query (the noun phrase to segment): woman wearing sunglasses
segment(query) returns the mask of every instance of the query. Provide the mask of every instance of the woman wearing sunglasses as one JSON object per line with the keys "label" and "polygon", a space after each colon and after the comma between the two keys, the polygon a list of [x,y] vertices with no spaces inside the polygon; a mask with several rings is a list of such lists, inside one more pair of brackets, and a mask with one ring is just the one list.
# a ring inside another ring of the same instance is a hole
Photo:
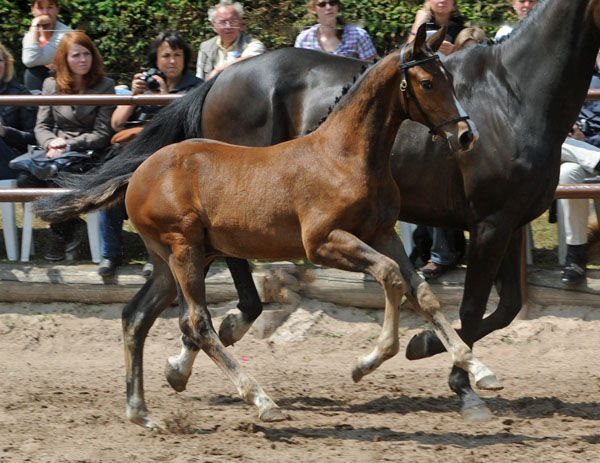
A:
{"label": "woman wearing sunglasses", "polygon": [[376,57],[376,50],[368,34],[364,29],[345,23],[338,15],[340,4],[339,0],[309,0],[308,10],[317,17],[318,23],[298,35],[295,42],[295,47],[312,49],[349,57],[366,60],[370,60]]}

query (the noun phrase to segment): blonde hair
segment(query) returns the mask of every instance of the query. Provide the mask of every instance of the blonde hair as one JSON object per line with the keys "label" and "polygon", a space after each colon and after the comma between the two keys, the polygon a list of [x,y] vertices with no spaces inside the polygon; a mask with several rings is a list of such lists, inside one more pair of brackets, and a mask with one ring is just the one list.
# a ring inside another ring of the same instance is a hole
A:
{"label": "blonde hair", "polygon": [[[429,8],[428,0],[424,0],[424,2],[423,9],[430,15],[433,20],[435,20],[434,14],[433,13],[430,7]],[[458,11],[457,0],[453,0],[454,4],[453,9],[450,15],[450,17],[454,17],[459,15]]]}
{"label": "blonde hair", "polygon": [[0,80],[3,82],[7,82],[11,81],[14,75],[14,59],[12,55],[4,45],[0,41],[0,50],[2,57],[5,62],[5,67],[4,74]]}
{"label": "blonde hair", "polygon": [[466,42],[470,40],[474,41],[478,44],[486,42],[487,38],[484,30],[478,27],[467,27],[462,30],[456,37],[454,44],[454,52],[458,51],[465,47]]}

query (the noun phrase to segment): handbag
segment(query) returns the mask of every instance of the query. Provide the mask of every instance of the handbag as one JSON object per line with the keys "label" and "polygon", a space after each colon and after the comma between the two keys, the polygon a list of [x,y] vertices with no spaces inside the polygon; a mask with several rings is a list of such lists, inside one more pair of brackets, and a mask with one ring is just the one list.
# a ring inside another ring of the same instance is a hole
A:
{"label": "handbag", "polygon": [[46,158],[47,151],[37,146],[29,146],[28,152],[13,159],[8,163],[11,169],[27,171],[39,180],[49,180],[59,172],[84,173],[95,165],[95,157],[93,149],[81,152],[75,151],[66,152],[59,156],[54,158]]}

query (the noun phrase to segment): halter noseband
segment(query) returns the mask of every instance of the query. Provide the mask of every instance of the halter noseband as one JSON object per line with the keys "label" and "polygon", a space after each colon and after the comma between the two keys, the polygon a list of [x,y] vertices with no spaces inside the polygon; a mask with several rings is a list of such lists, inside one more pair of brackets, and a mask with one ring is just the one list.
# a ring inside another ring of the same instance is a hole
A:
{"label": "halter noseband", "polygon": [[[443,126],[464,120],[470,119],[467,115],[448,120],[441,123],[436,126],[433,125],[422,108],[413,90],[407,75],[406,70],[411,67],[417,66],[430,61],[441,60],[438,54],[437,54],[417,60],[410,61],[405,63],[405,53],[407,45],[406,43],[401,50],[401,61],[400,66],[402,74],[402,79],[400,87],[403,96],[405,111],[408,117],[409,115],[409,98],[412,97],[417,108],[426,125],[430,129],[429,131],[433,136],[432,138],[434,142],[438,136],[437,131]],[[447,76],[447,72],[443,65],[444,64],[440,61],[440,66],[445,75]]]}

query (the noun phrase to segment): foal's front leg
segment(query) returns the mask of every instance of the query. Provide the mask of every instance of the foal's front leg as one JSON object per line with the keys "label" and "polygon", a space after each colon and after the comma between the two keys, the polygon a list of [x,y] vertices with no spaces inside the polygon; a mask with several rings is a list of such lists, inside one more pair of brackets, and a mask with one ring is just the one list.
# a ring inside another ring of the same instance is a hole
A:
{"label": "foal's front leg", "polygon": [[[326,241],[313,247],[307,244],[307,255],[312,262],[343,270],[366,273],[372,276],[383,287],[385,295],[385,312],[382,330],[374,350],[369,354],[358,359],[352,375],[354,381],[358,381],[365,375],[373,371],[386,360],[397,354],[399,349],[398,331],[399,319],[399,307],[405,290],[405,286],[397,265],[394,261],[376,251],[355,236],[343,230],[334,230],[328,236]],[[312,243],[309,238],[304,243]]]}
{"label": "foal's front leg", "polygon": [[378,238],[373,244],[376,249],[389,256],[397,263],[405,281],[408,283],[406,295],[415,310],[429,321],[438,337],[452,357],[454,365],[471,373],[474,377],[478,386],[483,389],[497,390],[501,387],[494,373],[475,357],[470,348],[461,338],[447,320],[441,311],[439,302],[433,293],[428,283],[419,277],[404,250],[403,244],[395,231],[391,230],[390,232]]}

